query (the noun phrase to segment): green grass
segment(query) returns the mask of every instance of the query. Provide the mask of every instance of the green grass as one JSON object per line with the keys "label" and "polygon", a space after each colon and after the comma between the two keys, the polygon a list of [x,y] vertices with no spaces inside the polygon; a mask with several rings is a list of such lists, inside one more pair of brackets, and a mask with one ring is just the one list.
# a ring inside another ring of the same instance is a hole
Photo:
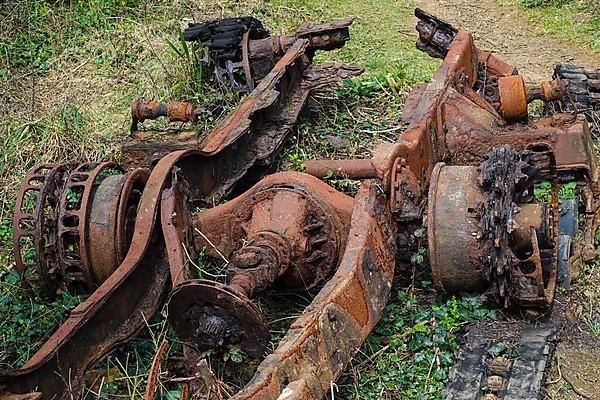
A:
{"label": "green grass", "polygon": [[595,52],[600,52],[600,4],[595,0],[499,0],[502,5],[516,8],[536,26],[536,34],[543,36],[550,36],[562,41],[566,41],[573,44],[583,45]]}
{"label": "green grass", "polygon": [[17,368],[23,365],[26,360],[30,358],[58,324],[64,320],[65,314],[76,306],[82,299],[78,297],[63,291],[54,301],[45,301],[38,296],[31,297],[22,287],[18,273],[13,270],[0,269],[0,313],[2,320],[2,331],[0,335],[0,369],[6,369]]}

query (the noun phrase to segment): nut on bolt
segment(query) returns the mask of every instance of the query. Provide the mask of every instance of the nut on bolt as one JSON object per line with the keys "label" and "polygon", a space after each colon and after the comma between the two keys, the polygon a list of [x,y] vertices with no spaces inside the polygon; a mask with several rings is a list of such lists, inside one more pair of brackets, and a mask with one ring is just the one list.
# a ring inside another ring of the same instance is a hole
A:
{"label": "nut on bolt", "polygon": [[502,377],[497,375],[492,375],[487,377],[486,382],[486,387],[487,387],[493,392],[497,392],[501,390],[503,386],[504,381]]}
{"label": "nut on bolt", "polygon": [[510,360],[504,357],[499,356],[501,357],[496,357],[489,362],[488,367],[489,371],[494,374],[503,374],[507,373],[510,367]]}

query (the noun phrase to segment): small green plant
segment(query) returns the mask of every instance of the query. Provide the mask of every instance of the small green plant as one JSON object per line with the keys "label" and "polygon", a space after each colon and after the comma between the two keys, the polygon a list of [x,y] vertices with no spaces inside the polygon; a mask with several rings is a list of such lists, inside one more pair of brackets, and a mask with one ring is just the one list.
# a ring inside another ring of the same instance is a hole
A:
{"label": "small green plant", "polygon": [[11,221],[8,219],[1,219],[0,222],[0,265],[4,265],[8,260],[8,251],[11,247],[12,234],[12,230]]}
{"label": "small green plant", "polygon": [[182,31],[178,28],[178,41],[175,43],[167,38],[166,42],[171,51],[173,56],[181,62],[181,66],[185,72],[185,77],[183,81],[176,83],[172,90],[172,91],[176,93],[183,87],[188,87],[191,92],[187,94],[194,97],[201,91],[203,79],[203,64],[199,61],[203,56],[203,49],[201,43],[196,43],[192,46],[188,45],[188,43],[185,39]]}
{"label": "small green plant", "polygon": [[559,190],[559,199],[562,200],[574,199],[575,198],[577,182],[573,181],[562,185]]}
{"label": "small green plant", "polygon": [[[543,180],[534,186],[534,199],[539,202],[547,203],[551,201],[552,195],[552,183],[546,180]],[[563,200],[574,199],[576,195],[576,190],[577,184],[575,181],[571,181],[564,184],[559,187],[559,192],[558,194],[559,200]]]}
{"label": "small green plant", "polygon": [[531,8],[538,7],[560,7],[571,3],[573,0],[520,0],[520,2],[523,6]]}
{"label": "small green plant", "polygon": [[227,362],[228,361],[230,360],[235,363],[239,363],[243,362],[244,354],[240,348],[235,346],[232,346],[225,351],[223,355],[223,361]]}
{"label": "small green plant", "polygon": [[23,365],[57,326],[62,322],[70,310],[82,301],[81,296],[74,296],[66,291],[62,291],[58,297],[47,303],[37,296],[31,296],[21,285],[19,274],[14,270],[0,269],[0,315],[2,315],[2,330],[0,334],[0,369],[8,369],[17,368]]}
{"label": "small green plant", "polygon": [[340,385],[341,398],[352,399],[417,399],[438,398],[448,379],[448,373],[454,362],[454,354],[459,348],[455,335],[460,327],[465,324],[483,320],[496,318],[495,311],[483,307],[476,298],[466,297],[461,299],[455,298],[439,302],[429,307],[420,305],[415,295],[400,290],[395,301],[387,306],[380,321],[361,349],[360,355],[352,362],[359,381],[352,384]]}
{"label": "small green plant", "polygon": [[546,180],[543,180],[534,186],[534,197],[536,201],[540,202],[547,203],[551,201],[552,193],[552,183]]}
{"label": "small green plant", "polygon": [[338,95],[343,98],[356,99],[371,99],[383,94],[389,96],[393,97],[398,95],[400,89],[415,83],[413,79],[407,73],[404,65],[400,65],[390,72],[381,72],[374,76],[364,78],[352,79],[344,79],[342,88],[338,89]]}

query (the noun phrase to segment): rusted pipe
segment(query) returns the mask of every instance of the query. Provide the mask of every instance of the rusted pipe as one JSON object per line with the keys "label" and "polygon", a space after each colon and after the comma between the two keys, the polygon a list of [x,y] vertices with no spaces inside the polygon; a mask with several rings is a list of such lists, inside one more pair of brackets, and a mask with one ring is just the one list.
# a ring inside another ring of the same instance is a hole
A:
{"label": "rusted pipe", "polygon": [[197,114],[194,105],[188,102],[182,102],[172,101],[167,104],[160,103],[155,101],[148,101],[143,98],[139,98],[132,103],[131,108],[133,122],[133,126],[137,129],[137,122],[142,122],[148,119],[156,119],[160,117],[168,117],[170,122],[178,121],[183,122],[197,122]]}
{"label": "rusted pipe", "polygon": [[529,89],[527,93],[527,102],[529,103],[535,100],[551,101],[564,99],[568,96],[568,92],[565,84],[557,77],[555,80],[542,82],[540,85]]}
{"label": "rusted pipe", "polygon": [[334,177],[339,178],[362,179],[376,178],[379,177],[371,159],[349,159],[347,160],[309,160],[302,162],[305,168],[305,172],[318,178]]}

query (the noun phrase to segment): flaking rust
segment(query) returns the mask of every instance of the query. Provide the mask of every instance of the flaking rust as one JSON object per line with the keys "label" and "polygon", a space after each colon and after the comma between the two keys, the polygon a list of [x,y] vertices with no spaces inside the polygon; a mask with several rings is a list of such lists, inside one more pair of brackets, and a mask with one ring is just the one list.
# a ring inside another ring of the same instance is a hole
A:
{"label": "flaking rust", "polygon": [[[573,113],[551,113],[543,118],[528,117],[527,104],[537,99],[550,104],[567,100],[571,92],[560,77],[528,89],[516,68],[474,45],[471,34],[418,9],[418,48],[444,61],[430,83],[416,85],[407,99],[403,115],[405,130],[398,142],[380,145],[369,160],[321,160],[305,162],[307,173],[283,172],[265,177],[239,196],[217,206],[252,167],[271,164],[312,90],[362,71],[358,68],[328,64],[310,65],[315,51],[338,48],[346,42],[351,18],[322,25],[304,24],[291,34],[271,37],[255,18],[235,18],[195,25],[185,32],[186,40],[201,40],[216,78],[250,94],[240,105],[211,132],[184,130],[155,141],[156,136],[140,129],[139,122],[164,116],[173,121],[195,122],[199,115],[193,104],[177,102],[163,104],[139,99],[132,105],[132,133],[123,146],[128,172],[114,164],[44,165],[32,169],[23,184],[15,217],[16,247],[19,271],[34,266],[43,289],[51,296],[59,286],[94,291],[21,369],[0,373],[3,395],[26,394],[45,399],[80,396],[85,370],[120,343],[131,339],[168,296],[169,320],[184,344],[185,364],[192,378],[182,392],[202,397],[205,384],[199,376],[198,351],[239,346],[250,356],[262,360],[254,377],[233,399],[322,399],[376,324],[388,300],[394,271],[411,247],[403,238],[426,217],[432,274],[436,287],[445,293],[476,292],[503,307],[547,308],[552,303],[557,273],[559,184],[575,180],[584,215],[584,241],[573,251],[587,257],[598,219],[597,169],[586,119]],[[264,316],[254,300],[263,291],[305,291],[323,286],[271,355],[266,352],[267,330]],[[189,268],[188,257],[205,248],[209,257],[227,259],[224,282],[197,278]],[[355,199],[342,194],[318,179],[332,174],[363,180]],[[31,238],[37,256],[31,266],[22,261],[23,238]],[[534,186],[544,180],[551,182],[551,197],[543,202],[533,196]],[[27,209],[29,191],[38,195],[34,208]]]}

